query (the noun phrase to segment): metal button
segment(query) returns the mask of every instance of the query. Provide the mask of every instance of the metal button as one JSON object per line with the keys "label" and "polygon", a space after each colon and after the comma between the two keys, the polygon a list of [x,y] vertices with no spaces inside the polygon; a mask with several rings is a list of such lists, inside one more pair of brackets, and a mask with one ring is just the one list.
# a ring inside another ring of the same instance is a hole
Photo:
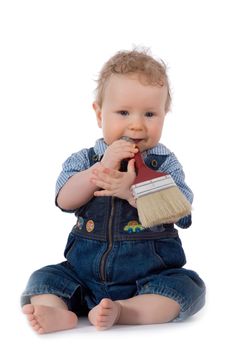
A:
{"label": "metal button", "polygon": [[155,159],[154,158],[151,162],[152,167],[156,168],[158,164],[157,160]]}
{"label": "metal button", "polygon": [[94,156],[93,154],[92,160],[94,161],[98,161],[99,160],[99,156],[95,154]]}

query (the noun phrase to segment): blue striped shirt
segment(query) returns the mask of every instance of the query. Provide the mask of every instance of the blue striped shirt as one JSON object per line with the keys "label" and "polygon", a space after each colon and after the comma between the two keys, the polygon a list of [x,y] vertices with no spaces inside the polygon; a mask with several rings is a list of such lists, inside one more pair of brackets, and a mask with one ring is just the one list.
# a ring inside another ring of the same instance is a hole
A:
{"label": "blue striped shirt", "polygon": [[[167,147],[160,143],[153,148],[147,150],[142,153],[144,159],[148,154],[165,155],[167,156],[166,160],[160,167],[158,171],[164,172],[170,174],[177,185],[182,192],[186,197],[191,204],[193,200],[193,194],[191,190],[185,182],[185,175],[182,166],[179,162],[174,154]],[[71,154],[71,156],[64,162],[62,166],[62,170],[57,180],[56,185],[56,198],[61,188],[63,187],[70,177],[74,175],[78,172],[83,171],[89,168],[90,164],[88,156],[88,149],[85,148],[76,153]],[[108,147],[102,138],[96,141],[94,148],[94,151],[100,160],[103,155]],[[179,226],[184,228],[190,225],[191,220],[190,216],[183,218],[176,224]]]}

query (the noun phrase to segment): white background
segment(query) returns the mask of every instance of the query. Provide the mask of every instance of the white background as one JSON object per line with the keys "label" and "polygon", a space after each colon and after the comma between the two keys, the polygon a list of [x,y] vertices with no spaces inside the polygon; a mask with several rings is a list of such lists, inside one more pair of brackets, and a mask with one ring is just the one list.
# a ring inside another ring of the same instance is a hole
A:
{"label": "white background", "polygon": [[[232,86],[233,70],[232,35],[233,31],[231,1],[144,0],[52,1],[9,1],[0,1],[0,90],[1,212],[1,300],[1,348],[10,349],[16,344],[19,348],[30,349],[58,349],[87,347],[100,348],[127,346],[138,348],[145,346],[167,349],[194,349],[214,346],[229,349],[232,345],[231,335],[232,303],[232,204],[231,165],[230,148],[232,144]],[[72,153],[86,147],[90,147],[102,133],[97,127],[92,109],[94,82],[104,62],[117,51],[123,49],[132,49],[134,45],[150,47],[155,57],[160,57],[167,63],[173,95],[172,112],[167,115],[162,142],[174,151],[183,165],[188,183],[195,193],[193,224],[189,230],[179,230],[188,260],[186,267],[196,270],[206,282],[208,291],[206,308],[196,316],[184,323],[153,326],[118,326],[106,332],[98,332],[85,320],[81,320],[79,329],[39,337],[32,332],[20,311],[19,298],[31,272],[45,265],[62,261],[64,248],[69,231],[74,223],[74,216],[59,211],[54,205],[54,186],[64,160]]]}

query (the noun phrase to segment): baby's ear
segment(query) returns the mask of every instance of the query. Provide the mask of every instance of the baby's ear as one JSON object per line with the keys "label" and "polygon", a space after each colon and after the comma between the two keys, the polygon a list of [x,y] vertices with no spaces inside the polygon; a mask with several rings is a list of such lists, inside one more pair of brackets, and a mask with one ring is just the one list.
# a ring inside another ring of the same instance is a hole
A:
{"label": "baby's ear", "polygon": [[96,114],[97,122],[99,127],[102,128],[102,117],[101,108],[99,104],[95,101],[92,105],[94,110]]}

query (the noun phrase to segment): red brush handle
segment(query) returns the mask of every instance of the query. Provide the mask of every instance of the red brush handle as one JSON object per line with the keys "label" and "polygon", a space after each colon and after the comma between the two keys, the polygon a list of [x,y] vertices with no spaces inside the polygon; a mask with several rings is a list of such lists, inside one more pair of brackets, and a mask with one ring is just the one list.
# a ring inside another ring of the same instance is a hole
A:
{"label": "red brush handle", "polygon": [[158,172],[149,168],[150,167],[146,166],[143,160],[140,152],[139,152],[135,154],[135,165],[137,174],[134,184],[138,184],[139,183],[157,178],[166,175],[166,174],[162,172]]}

